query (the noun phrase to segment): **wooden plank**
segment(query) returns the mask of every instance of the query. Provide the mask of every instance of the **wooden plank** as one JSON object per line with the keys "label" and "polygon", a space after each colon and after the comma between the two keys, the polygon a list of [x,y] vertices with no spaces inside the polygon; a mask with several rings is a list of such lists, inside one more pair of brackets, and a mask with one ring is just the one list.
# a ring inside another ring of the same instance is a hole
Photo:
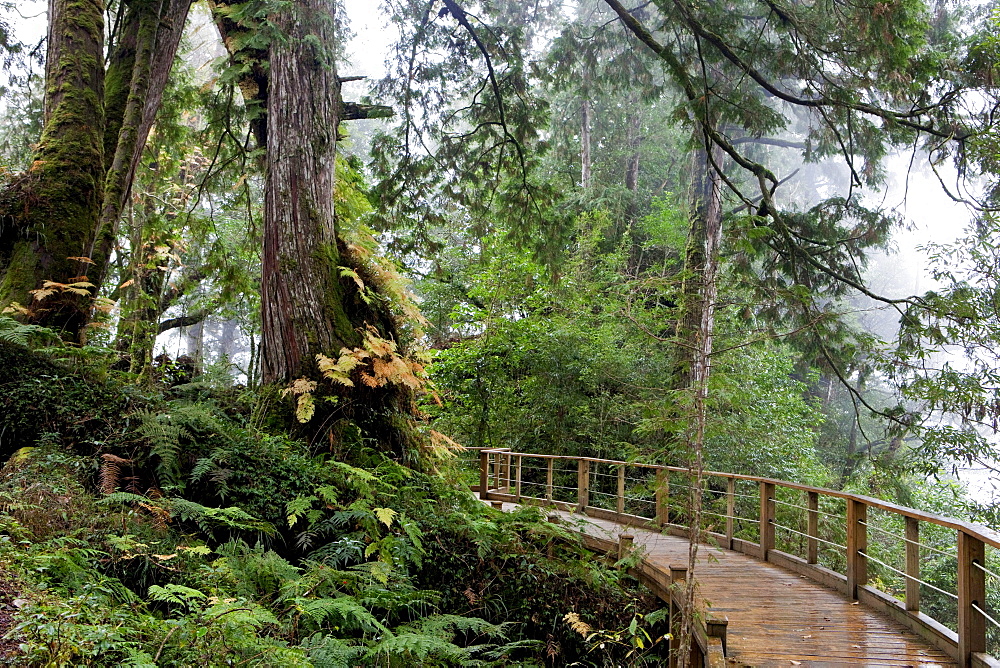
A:
{"label": "wooden plank", "polygon": [[705,664],[706,668],[726,668],[727,662],[722,640],[720,638],[710,637],[708,640],[709,644],[705,659]]}
{"label": "wooden plank", "polygon": [[769,551],[768,562],[805,576],[822,585],[846,595],[848,590],[846,576],[821,566],[810,564],[798,557],[778,550]]}
{"label": "wooden plank", "polygon": [[867,548],[867,506],[862,502],[850,498],[847,503],[847,523],[846,532],[847,554],[847,573],[848,595],[855,600],[858,596],[858,587],[867,584],[867,559],[865,555]]}
{"label": "wooden plank", "polygon": [[905,517],[905,571],[907,575],[905,597],[905,610],[913,612],[917,612],[920,608],[920,556],[919,533],[919,522],[916,518]]}
{"label": "wooden plank", "polygon": [[494,456],[494,484],[493,488],[502,493],[501,484],[501,459],[502,455],[500,452],[496,452]]}
{"label": "wooden plank", "polygon": [[869,586],[864,586],[859,591],[859,602],[875,609],[903,625],[926,640],[953,659],[957,660],[959,655],[958,640],[957,634],[927,615],[919,612],[912,612],[906,611],[900,602],[886,594]]}
{"label": "wooden plank", "polygon": [[523,456],[518,454],[517,459],[516,468],[515,497],[519,504],[521,499],[522,466]]}
{"label": "wooden plank", "polygon": [[818,563],[818,540],[817,540],[819,529],[819,493],[810,490],[807,494],[807,506],[808,510],[807,525],[807,563],[814,564]]}
{"label": "wooden plank", "polygon": [[962,665],[967,666],[971,665],[973,653],[986,653],[986,621],[983,614],[974,607],[986,608],[985,572],[976,566],[985,565],[985,544],[977,538],[960,531],[958,535],[958,616],[959,660]]}
{"label": "wooden plank", "polygon": [[504,458],[503,471],[502,470],[504,492],[509,494],[511,490],[511,464],[513,456],[509,451]]}
{"label": "wooden plank", "polygon": [[973,668],[1000,668],[1000,660],[994,658],[984,653],[974,653],[972,659],[972,664]]}

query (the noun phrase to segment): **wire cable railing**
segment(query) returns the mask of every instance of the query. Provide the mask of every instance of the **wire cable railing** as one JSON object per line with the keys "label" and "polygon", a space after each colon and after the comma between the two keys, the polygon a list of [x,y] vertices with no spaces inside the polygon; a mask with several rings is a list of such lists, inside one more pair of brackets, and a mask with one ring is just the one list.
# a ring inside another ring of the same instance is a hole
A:
{"label": "wire cable railing", "polygon": [[[871,497],[742,474],[705,471],[705,485],[692,484],[687,468],[580,457],[567,457],[482,449],[478,451],[481,482],[487,483],[480,493],[484,499],[552,504],[565,510],[591,514],[625,524],[636,524],[684,534],[692,512],[683,502],[691,491],[703,494],[705,525],[719,539],[719,545],[743,551],[815,577],[872,606],[889,605],[877,596],[893,596],[892,591],[902,592],[901,585],[879,584],[890,592],[875,592],[868,575],[868,563],[902,579],[906,590],[892,615],[907,614],[911,625],[931,624],[921,611],[920,588],[935,592],[954,604],[950,613],[930,598],[928,611],[943,615],[958,615],[945,621],[952,631],[939,626],[931,629],[963,664],[986,651],[986,633],[976,618],[981,617],[1000,629],[986,607],[987,583],[1000,583],[1000,574],[986,566],[985,547],[1000,548],[1000,534],[977,525],[909,508]],[[872,554],[895,549],[905,553],[905,565],[902,569]],[[895,523],[905,519],[906,535],[883,522],[881,513],[874,522],[867,512],[887,513]],[[922,577],[921,565],[930,553],[947,558],[934,561],[934,578]],[[958,546],[950,550],[942,543],[950,530]],[[922,536],[923,525],[935,532]],[[879,538],[869,549],[869,536]],[[756,494],[746,486],[757,485]],[[951,579],[944,577],[951,567]]]}

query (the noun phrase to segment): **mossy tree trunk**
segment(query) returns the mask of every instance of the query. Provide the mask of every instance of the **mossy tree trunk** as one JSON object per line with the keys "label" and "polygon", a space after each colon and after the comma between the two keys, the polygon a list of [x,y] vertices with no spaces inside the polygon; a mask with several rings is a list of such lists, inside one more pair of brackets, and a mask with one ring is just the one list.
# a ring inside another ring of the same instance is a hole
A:
{"label": "mossy tree trunk", "polygon": [[[33,321],[77,335],[86,323],[85,308],[87,288],[88,262],[76,258],[89,258],[103,198],[103,145],[105,118],[103,100],[104,70],[104,7],[101,0],[50,0],[45,90],[45,123],[30,169],[1,196],[5,228],[0,238],[0,305],[16,302],[31,310],[30,316]],[[64,286],[78,284],[73,289],[54,286],[51,294],[32,293],[47,280]],[[90,258],[97,263],[105,258]]]}
{"label": "mossy tree trunk", "polygon": [[191,0],[169,0],[163,3],[127,2],[116,41],[112,46],[106,80],[104,6],[102,0],[50,0],[45,83],[45,122],[30,170],[0,194],[0,307],[18,303],[24,319],[60,330],[67,339],[82,340],[113,249],[116,224],[133,178],[138,159],[156,114]]}

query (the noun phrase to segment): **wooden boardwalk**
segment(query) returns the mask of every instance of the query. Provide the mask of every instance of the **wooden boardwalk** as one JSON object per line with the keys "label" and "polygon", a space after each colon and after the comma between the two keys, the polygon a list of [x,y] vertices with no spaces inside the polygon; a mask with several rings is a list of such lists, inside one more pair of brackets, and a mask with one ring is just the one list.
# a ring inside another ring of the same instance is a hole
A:
{"label": "wooden boardwalk", "polygon": [[[728,617],[727,656],[732,666],[958,666],[952,659],[898,623],[808,578],[740,553],[701,544],[695,574],[701,597],[708,601],[711,612]],[[666,572],[670,565],[688,565],[688,542],[682,538],[567,512],[557,512],[568,526],[596,537],[617,541],[620,533],[633,534],[636,547],[641,547],[650,563]]]}
{"label": "wooden boardwalk", "polygon": [[[703,611],[693,629],[692,659],[707,667],[738,666],[961,666],[965,668],[1000,668],[1000,655],[990,655],[990,635],[1000,628],[1000,611],[989,604],[989,593],[997,590],[1000,574],[988,568],[988,557],[1000,549],[1000,533],[989,528],[863,495],[739,473],[705,471],[701,501],[710,503],[712,521],[702,525],[712,539],[729,550],[702,546],[695,576],[700,590],[696,600]],[[509,503],[540,505],[556,513],[586,534],[585,542],[596,550],[617,553],[631,548],[617,537],[627,532],[645,555],[632,571],[673,607],[679,602],[672,586],[687,567],[686,514],[693,483],[688,469],[660,464],[517,452],[504,448],[479,448],[479,498],[495,505]],[[921,588],[929,587],[954,600],[956,614],[945,622],[927,613],[942,613],[921,603]],[[925,558],[931,551],[953,557],[952,582],[927,571]],[[875,544],[897,551],[888,564],[869,552],[869,532],[876,532]],[[835,571],[826,567],[820,550],[839,550],[844,558]],[[890,595],[873,585],[889,572],[899,589]],[[798,536],[799,540],[776,539],[778,534]]]}

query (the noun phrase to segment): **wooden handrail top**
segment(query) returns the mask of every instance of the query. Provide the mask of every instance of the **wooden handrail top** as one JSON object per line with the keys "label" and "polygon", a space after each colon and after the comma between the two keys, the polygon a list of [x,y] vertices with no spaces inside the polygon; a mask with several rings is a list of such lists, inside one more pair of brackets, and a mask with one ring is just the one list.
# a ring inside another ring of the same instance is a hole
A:
{"label": "wooden handrail top", "polygon": [[[778,486],[808,492],[813,492],[826,496],[859,502],[871,507],[962,532],[996,548],[1000,548],[1000,533],[981,525],[903,506],[873,497],[786,481],[749,475],[710,471],[703,471],[705,476],[772,484]],[[512,457],[527,457],[539,459],[555,459],[571,461],[586,461],[599,464],[620,465],[679,473],[691,473],[689,468],[577,456],[569,456],[514,452],[507,448],[479,448],[481,454],[500,454]]]}

